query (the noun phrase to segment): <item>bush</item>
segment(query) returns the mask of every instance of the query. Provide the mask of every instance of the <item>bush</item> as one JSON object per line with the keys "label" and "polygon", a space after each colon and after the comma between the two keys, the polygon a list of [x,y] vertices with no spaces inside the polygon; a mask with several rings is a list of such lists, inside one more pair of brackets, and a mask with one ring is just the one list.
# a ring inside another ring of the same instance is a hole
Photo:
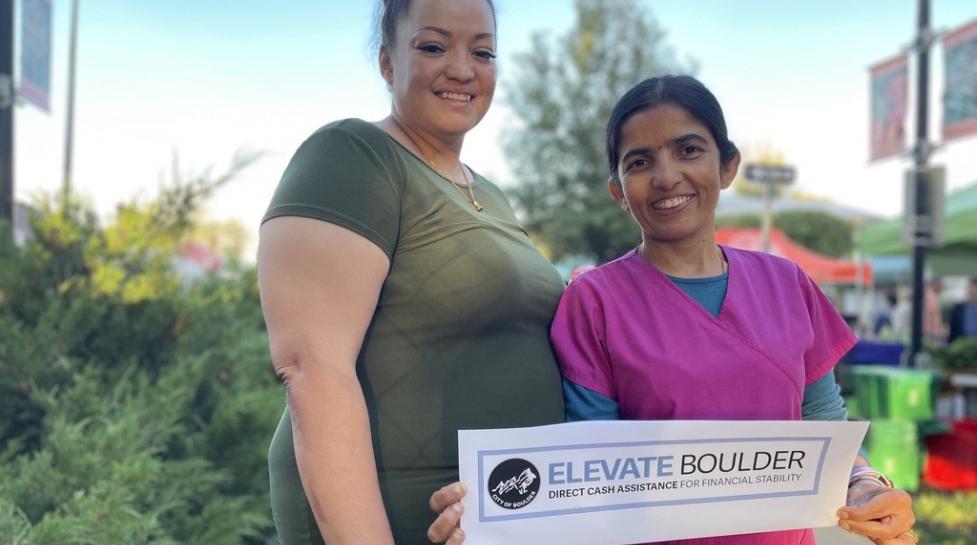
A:
{"label": "bush", "polygon": [[944,347],[934,350],[933,355],[933,359],[938,366],[948,370],[977,370],[977,338],[969,338],[963,337],[957,339],[952,343]]}
{"label": "bush", "polygon": [[971,545],[977,542],[977,492],[942,493],[931,491],[923,491],[914,498],[914,509],[918,520],[916,526],[919,542],[931,545]]}
{"label": "bush", "polygon": [[10,243],[9,231],[0,225],[0,410],[0,543],[59,545],[127,543],[225,545],[265,542],[272,533],[267,487],[266,448],[283,406],[283,395],[267,358],[267,339],[260,310],[255,270],[238,264],[185,288],[172,267],[173,259],[194,224],[195,208],[226,176],[210,183],[200,178],[166,188],[156,202],[124,205],[114,220],[102,228],[85,203],[48,200],[38,204],[39,214],[31,220],[37,236],[20,248]]}

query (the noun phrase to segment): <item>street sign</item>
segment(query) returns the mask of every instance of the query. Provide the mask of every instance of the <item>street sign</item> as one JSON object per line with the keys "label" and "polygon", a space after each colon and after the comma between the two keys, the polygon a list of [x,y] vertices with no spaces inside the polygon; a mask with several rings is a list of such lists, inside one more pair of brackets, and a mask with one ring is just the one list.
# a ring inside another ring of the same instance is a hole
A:
{"label": "street sign", "polygon": [[51,62],[51,24],[52,0],[22,0],[21,66],[20,96],[46,112],[49,111]]}
{"label": "street sign", "polygon": [[787,185],[792,183],[796,176],[796,171],[794,167],[787,165],[769,165],[754,163],[745,166],[745,176],[749,181],[777,185]]}
{"label": "street sign", "polygon": [[905,180],[905,209],[903,227],[903,242],[908,246],[938,247],[943,245],[945,234],[945,209],[945,168],[941,166],[927,166],[919,170],[913,169],[907,170]]}

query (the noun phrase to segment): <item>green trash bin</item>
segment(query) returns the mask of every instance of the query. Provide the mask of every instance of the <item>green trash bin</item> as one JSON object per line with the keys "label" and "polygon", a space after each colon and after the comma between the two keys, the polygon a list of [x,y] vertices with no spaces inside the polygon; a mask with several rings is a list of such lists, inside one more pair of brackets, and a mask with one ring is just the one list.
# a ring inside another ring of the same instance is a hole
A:
{"label": "green trash bin", "polygon": [[934,372],[881,366],[852,366],[851,370],[854,382],[858,410],[863,417],[871,419],[885,419],[923,421],[933,420],[936,389],[939,383],[938,375]]}
{"label": "green trash bin", "polygon": [[865,445],[872,466],[888,476],[897,487],[910,491],[919,489],[921,464],[921,455],[916,422],[878,419],[871,421]]}

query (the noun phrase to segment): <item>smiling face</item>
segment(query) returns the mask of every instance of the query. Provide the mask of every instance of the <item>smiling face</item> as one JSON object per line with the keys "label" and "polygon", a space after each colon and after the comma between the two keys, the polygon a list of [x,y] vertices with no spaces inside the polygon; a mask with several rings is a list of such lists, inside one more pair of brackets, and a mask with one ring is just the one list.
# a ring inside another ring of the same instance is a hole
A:
{"label": "smiling face", "polygon": [[620,185],[611,180],[608,187],[616,201],[632,215],[642,229],[644,244],[661,243],[669,244],[696,241],[714,244],[715,230],[715,211],[720,191],[728,187],[735,177],[739,161],[738,154],[723,165],[720,159],[720,151],[710,130],[680,106],[668,102],[635,113],[623,125],[619,142],[617,171]]}
{"label": "smiling face", "polygon": [[397,22],[395,44],[380,46],[380,65],[383,76],[392,89],[393,111],[400,122],[409,125],[413,130],[441,139],[461,137],[482,119],[491,103],[496,83],[495,48],[495,25],[491,8],[486,0],[413,0],[408,15]]}

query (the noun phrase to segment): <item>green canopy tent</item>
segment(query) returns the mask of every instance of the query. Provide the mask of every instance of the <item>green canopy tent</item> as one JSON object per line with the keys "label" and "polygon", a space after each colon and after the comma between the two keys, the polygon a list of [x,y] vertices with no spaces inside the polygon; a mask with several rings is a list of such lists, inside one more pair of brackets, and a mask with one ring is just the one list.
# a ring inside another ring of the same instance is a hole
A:
{"label": "green canopy tent", "polygon": [[[944,246],[937,248],[931,248],[928,254],[931,271],[940,276],[955,275],[974,276],[977,272],[977,182],[951,193],[946,197],[945,210],[945,231]],[[899,217],[886,221],[865,226],[856,233],[856,246],[865,256],[874,256],[910,253],[911,249],[902,242],[903,218]]]}

